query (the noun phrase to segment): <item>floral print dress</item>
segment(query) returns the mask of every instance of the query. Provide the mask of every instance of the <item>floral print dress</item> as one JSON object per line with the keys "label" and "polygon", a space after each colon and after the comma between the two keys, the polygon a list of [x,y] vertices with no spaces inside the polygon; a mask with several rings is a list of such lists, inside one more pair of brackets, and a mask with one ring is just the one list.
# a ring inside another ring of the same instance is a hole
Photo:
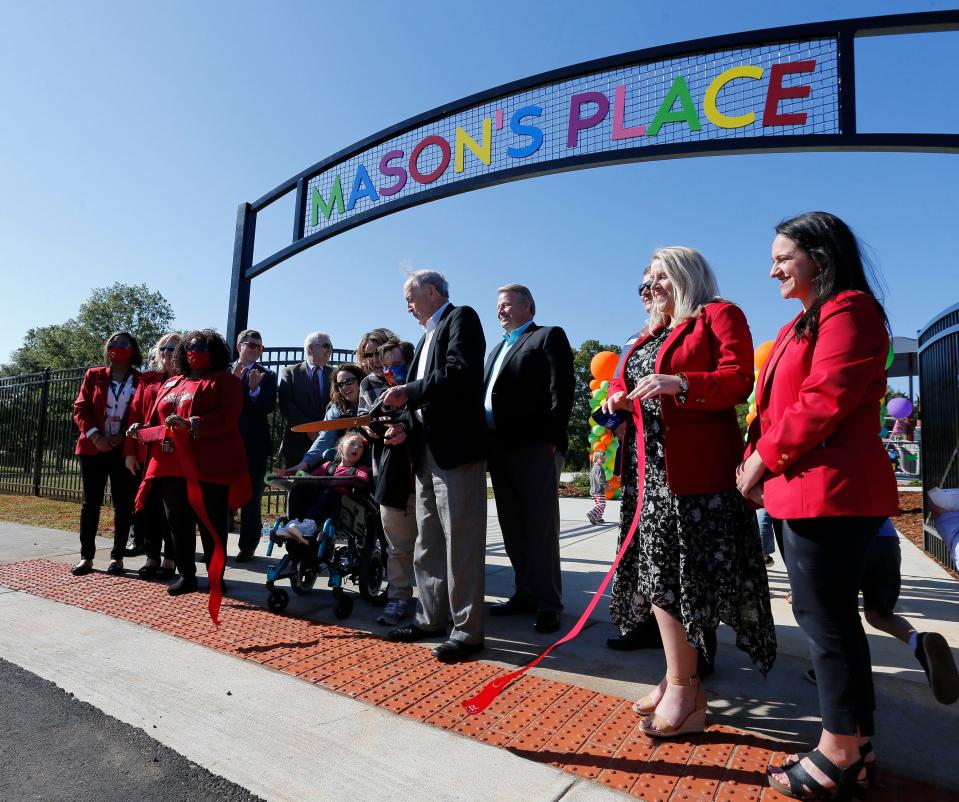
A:
{"label": "floral print dress", "polygon": [[[611,619],[625,633],[650,619],[653,603],[682,622],[689,643],[704,650],[703,631],[716,628],[721,621],[735,629],[737,646],[748,653],[763,675],[770,670],[776,655],[776,635],[770,606],[768,582],[756,517],[736,489],[710,494],[676,496],[667,483],[660,397],[641,402],[643,433],[639,443],[632,427],[624,445],[620,545],[631,525],[638,505],[642,503],[635,537],[622,561],[614,579],[610,609]],[[626,386],[630,391],[642,377],[655,372],[656,357],[670,330],[665,326],[632,354],[625,365]],[[637,447],[644,448],[644,476],[638,477]]]}

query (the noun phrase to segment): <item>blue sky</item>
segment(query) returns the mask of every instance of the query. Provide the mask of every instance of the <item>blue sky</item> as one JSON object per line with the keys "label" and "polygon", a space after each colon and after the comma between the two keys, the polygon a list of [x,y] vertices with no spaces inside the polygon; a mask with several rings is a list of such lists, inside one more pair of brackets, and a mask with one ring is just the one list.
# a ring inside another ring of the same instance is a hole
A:
{"label": "blue sky", "polygon": [[[430,108],[517,78],[603,56],[698,37],[833,18],[957,7],[935,2],[833,2],[507,3],[422,3],[20,3],[7,7],[0,36],[0,90],[5,112],[0,131],[0,268],[7,303],[0,319],[0,362],[19,344],[26,329],[70,318],[93,288],[117,281],[149,284],[172,302],[178,327],[225,327],[236,209],[313,163],[365,136]],[[564,324],[574,345],[589,337],[620,343],[643,322],[635,285],[653,247],[681,243],[701,249],[717,271],[722,293],[744,306],[758,345],[796,312],[767,277],[773,227],[780,219],[816,207],[845,217],[865,241],[885,283],[887,309],[896,335],[909,336],[959,296],[955,246],[959,157],[947,154],[803,153],[684,159],[593,169],[517,182],[435,202],[373,222],[312,248],[253,281],[250,321],[272,346],[297,344],[310,329],[329,330],[336,346],[353,347],[363,330],[384,325],[415,341],[420,329],[406,313],[400,290],[406,268],[432,267],[447,272],[454,301],[478,308],[490,342],[497,334],[495,287],[513,281],[529,284],[537,299],[539,322]],[[859,119],[862,130],[959,132],[959,106],[952,97],[959,33],[861,40],[857,47]],[[279,203],[261,218],[258,257],[289,243],[291,203]]]}

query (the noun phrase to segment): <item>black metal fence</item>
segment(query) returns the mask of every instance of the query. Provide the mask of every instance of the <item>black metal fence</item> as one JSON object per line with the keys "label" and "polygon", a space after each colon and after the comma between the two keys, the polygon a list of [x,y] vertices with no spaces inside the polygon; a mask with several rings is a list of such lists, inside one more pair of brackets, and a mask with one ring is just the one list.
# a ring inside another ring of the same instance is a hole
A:
{"label": "black metal fence", "polygon": [[[30,495],[79,502],[82,497],[78,459],[74,453],[78,432],[73,417],[73,407],[86,367],[54,371],[50,370],[0,379],[0,493]],[[265,349],[261,362],[279,374],[284,367],[302,361],[304,356],[303,347],[278,347]],[[271,468],[280,442],[284,420],[277,407],[271,418],[272,451]],[[270,514],[280,511],[285,499],[280,491],[270,491],[265,495],[264,510]],[[354,360],[354,351],[334,348],[331,360],[334,364]],[[112,503],[108,492],[104,503]]]}
{"label": "black metal fence", "polygon": [[922,437],[921,444],[925,519],[924,548],[939,560],[948,565],[952,563],[946,545],[929,521],[926,492],[935,486],[959,488],[959,303],[939,314],[918,334],[919,354],[920,394],[922,409]]}

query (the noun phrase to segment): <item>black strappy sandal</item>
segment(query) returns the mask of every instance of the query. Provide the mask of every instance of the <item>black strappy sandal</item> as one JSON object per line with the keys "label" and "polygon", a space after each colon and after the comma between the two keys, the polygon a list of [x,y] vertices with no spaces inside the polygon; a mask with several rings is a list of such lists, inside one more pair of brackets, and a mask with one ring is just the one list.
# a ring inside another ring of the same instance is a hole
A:
{"label": "black strappy sandal", "polygon": [[[771,787],[788,797],[801,800],[826,800],[832,802],[847,802],[864,798],[864,787],[859,782],[859,776],[864,767],[862,758],[847,768],[838,767],[817,749],[802,756],[809,759],[827,778],[833,781],[834,786],[824,788],[802,765],[801,760],[789,765],[769,770],[767,774],[767,781]],[[784,785],[773,779],[773,774],[784,774],[789,785]]]}

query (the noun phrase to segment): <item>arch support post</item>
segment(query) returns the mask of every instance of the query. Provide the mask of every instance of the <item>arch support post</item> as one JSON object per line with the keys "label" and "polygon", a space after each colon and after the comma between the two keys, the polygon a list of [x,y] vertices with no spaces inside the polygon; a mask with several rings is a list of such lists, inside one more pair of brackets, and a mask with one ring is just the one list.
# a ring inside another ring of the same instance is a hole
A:
{"label": "arch support post", "polygon": [[239,333],[248,327],[249,306],[251,279],[246,277],[247,271],[252,266],[256,221],[256,215],[250,203],[240,203],[238,209],[235,236],[226,337],[232,353]]}

